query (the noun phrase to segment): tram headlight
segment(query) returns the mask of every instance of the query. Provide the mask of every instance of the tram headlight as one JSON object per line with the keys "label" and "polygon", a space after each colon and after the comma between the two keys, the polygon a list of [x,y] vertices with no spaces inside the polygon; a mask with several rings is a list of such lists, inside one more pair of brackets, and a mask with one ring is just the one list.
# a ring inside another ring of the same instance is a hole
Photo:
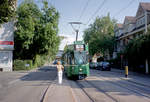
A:
{"label": "tram headlight", "polygon": [[79,70],[82,71],[81,67]]}

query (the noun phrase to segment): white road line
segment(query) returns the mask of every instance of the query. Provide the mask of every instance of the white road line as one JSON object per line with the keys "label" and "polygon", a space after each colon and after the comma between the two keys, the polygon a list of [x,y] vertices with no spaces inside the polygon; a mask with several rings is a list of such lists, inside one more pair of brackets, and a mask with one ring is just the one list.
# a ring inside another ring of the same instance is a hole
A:
{"label": "white road line", "polygon": [[15,83],[21,80],[19,79],[15,79],[17,80],[14,80],[8,83],[10,85]]}
{"label": "white road line", "polygon": [[29,77],[22,77],[24,78],[14,80],[9,82],[8,84],[11,85],[11,84],[15,84],[15,83],[20,81],[23,80],[27,79]]}

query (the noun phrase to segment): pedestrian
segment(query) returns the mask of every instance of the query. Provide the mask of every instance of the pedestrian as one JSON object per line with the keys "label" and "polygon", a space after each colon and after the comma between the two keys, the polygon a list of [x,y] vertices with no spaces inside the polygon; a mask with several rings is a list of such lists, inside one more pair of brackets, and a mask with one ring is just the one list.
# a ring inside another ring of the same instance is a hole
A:
{"label": "pedestrian", "polygon": [[62,66],[60,61],[58,61],[57,64],[58,77],[58,83],[61,84],[62,84],[62,80],[63,72],[64,69],[63,64]]}

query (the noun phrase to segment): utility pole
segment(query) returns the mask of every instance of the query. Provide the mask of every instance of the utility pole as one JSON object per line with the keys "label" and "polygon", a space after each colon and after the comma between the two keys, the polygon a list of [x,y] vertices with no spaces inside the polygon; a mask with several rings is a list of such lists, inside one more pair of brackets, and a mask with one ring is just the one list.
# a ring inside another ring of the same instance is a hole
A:
{"label": "utility pole", "polygon": [[77,42],[79,30],[76,30],[76,40]]}
{"label": "utility pole", "polygon": [[69,25],[70,23],[73,29],[76,33],[76,42],[78,40],[79,28],[78,29],[74,29],[76,28],[72,25],[77,25],[81,26],[79,25],[83,23],[80,22],[69,22]]}
{"label": "utility pole", "polygon": [[[147,11],[145,9],[145,16],[144,14],[145,18],[145,33],[146,35],[148,31],[147,28],[148,21],[147,20]],[[149,72],[148,59],[146,57],[145,64],[146,70],[146,74],[150,73]]]}

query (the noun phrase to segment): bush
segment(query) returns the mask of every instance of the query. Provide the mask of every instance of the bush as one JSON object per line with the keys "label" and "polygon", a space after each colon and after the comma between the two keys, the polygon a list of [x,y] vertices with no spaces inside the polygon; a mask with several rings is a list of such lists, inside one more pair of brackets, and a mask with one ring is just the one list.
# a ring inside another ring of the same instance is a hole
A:
{"label": "bush", "polygon": [[15,71],[20,70],[29,70],[33,68],[32,64],[33,65],[32,63],[34,62],[31,60],[14,60],[13,70],[17,70]]}
{"label": "bush", "polygon": [[40,67],[44,65],[47,59],[47,57],[43,55],[44,56],[40,55],[36,55],[34,62],[34,65],[38,67]]}

